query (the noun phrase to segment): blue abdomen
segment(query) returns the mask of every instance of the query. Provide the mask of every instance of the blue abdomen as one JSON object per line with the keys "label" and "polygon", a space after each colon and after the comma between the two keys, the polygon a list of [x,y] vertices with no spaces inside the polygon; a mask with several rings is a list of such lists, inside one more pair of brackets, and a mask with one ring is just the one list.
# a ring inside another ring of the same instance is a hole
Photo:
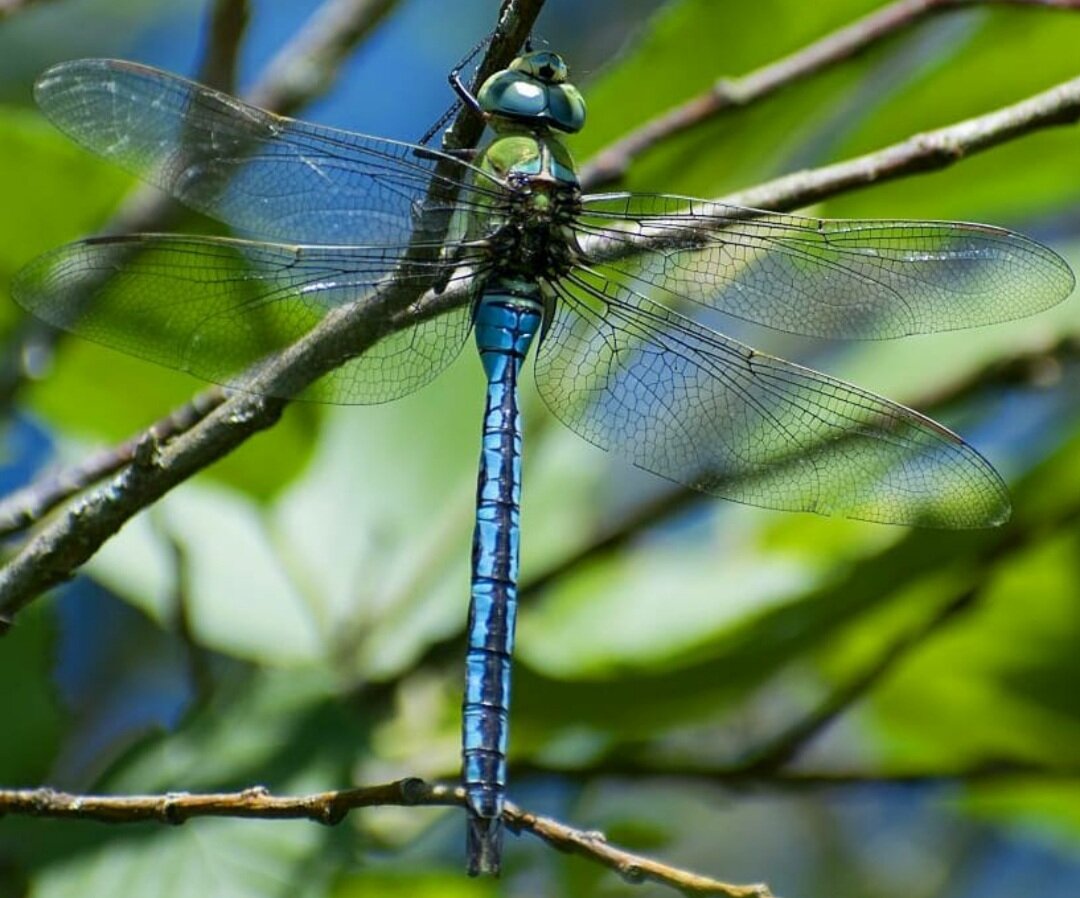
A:
{"label": "blue abdomen", "polygon": [[521,423],[517,397],[517,382],[521,366],[541,323],[542,307],[538,283],[497,279],[486,285],[475,312],[475,336],[488,382],[478,483],[463,713],[463,781],[469,813],[468,844],[469,872],[498,872],[501,840],[501,817],[505,796],[511,656],[516,616],[520,521],[519,516],[521,477]]}

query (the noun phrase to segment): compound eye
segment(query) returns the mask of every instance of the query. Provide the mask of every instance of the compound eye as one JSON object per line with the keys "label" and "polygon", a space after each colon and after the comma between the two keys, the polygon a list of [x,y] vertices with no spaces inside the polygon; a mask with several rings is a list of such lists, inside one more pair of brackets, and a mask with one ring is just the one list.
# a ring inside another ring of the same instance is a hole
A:
{"label": "compound eye", "polygon": [[534,51],[522,55],[511,64],[511,68],[520,71],[546,83],[555,84],[564,82],[568,76],[567,66],[559,55],[549,51]]}

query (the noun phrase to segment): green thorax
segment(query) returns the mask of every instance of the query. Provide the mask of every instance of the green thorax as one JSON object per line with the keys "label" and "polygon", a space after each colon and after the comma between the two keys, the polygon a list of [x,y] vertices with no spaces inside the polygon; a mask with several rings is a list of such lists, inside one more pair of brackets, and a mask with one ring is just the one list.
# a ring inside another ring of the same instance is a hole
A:
{"label": "green thorax", "polygon": [[481,152],[476,164],[483,170],[505,184],[513,176],[522,176],[541,181],[554,181],[570,186],[578,184],[574,162],[568,150],[560,140],[549,132],[532,129],[514,122],[504,122],[497,135]]}

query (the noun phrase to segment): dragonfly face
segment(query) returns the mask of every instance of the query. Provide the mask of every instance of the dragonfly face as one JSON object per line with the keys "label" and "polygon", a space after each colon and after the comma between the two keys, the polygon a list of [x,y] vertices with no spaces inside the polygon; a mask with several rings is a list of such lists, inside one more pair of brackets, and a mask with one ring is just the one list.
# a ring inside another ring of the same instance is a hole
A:
{"label": "dragonfly face", "polygon": [[809,336],[876,339],[993,323],[1046,309],[1072,292],[1074,275],[1056,253],[1022,235],[989,226],[950,222],[817,220],[670,195],[581,195],[570,156],[555,134],[582,128],[586,110],[558,55],[532,52],[488,80],[478,98],[497,135],[473,166],[436,150],[282,118],[163,71],[114,60],[80,60],[53,67],[40,78],[35,93],[45,113],[74,139],[245,235],[245,240],[164,234],[92,239],[59,248],[30,263],[12,283],[16,301],[51,324],[138,356],[243,390],[345,403],[383,402],[416,390],[449,364],[474,329],[487,380],[473,558],[462,739],[470,872],[497,872],[505,788],[510,669],[517,591],[522,437],[516,385],[522,362],[543,327],[533,367],[537,388],[552,414],[585,439],[665,478],[723,498],[766,507],[940,528],[989,527],[1009,517],[1008,492],[992,467],[958,436],[920,414],[827,375],[758,352],[682,314],[694,307]]}

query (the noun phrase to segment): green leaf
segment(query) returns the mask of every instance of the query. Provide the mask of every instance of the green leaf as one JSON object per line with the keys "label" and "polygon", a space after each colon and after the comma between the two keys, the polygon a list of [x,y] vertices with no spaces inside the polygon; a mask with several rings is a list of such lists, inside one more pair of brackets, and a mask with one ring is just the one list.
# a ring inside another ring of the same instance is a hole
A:
{"label": "green leaf", "polygon": [[0,719],[5,720],[5,738],[0,739],[0,779],[6,787],[35,784],[47,775],[60,745],[66,717],[52,681],[56,622],[54,608],[43,604],[30,607],[19,616],[17,623],[0,644],[0,680],[9,686],[0,691]]}
{"label": "green leaf", "polygon": [[[57,245],[95,233],[106,221],[133,182],[130,177],[84,151],[33,112],[0,107],[0,125],[6,137],[0,151],[0,189],[13,208],[33,211],[32,226],[12,227],[0,246],[0,281],[5,291],[12,275],[35,256]],[[46,368],[33,372],[38,379],[29,392],[31,405],[64,431],[113,443],[145,428],[173,408],[181,405],[206,385],[189,377],[66,335],[61,337],[58,355]],[[313,411],[310,407],[288,412],[277,426],[210,469],[215,477],[259,495],[271,495],[297,471],[307,455]],[[22,312],[12,302],[0,303],[0,324],[10,327]]]}
{"label": "green leaf", "polygon": [[1080,539],[1067,533],[1041,540],[998,566],[992,586],[980,596],[977,608],[928,643],[877,691],[874,706],[888,738],[886,753],[895,762],[947,770],[1001,760],[1056,766],[1072,764],[1080,754],[1080,705],[1073,685],[1080,676],[1080,659],[1075,651],[1080,629],[1076,609],[1080,603],[1080,571],[1076,564]]}
{"label": "green leaf", "polygon": [[289,570],[284,567],[261,508],[241,494],[200,480],[168,494],[148,513],[140,516],[109,541],[88,565],[88,571],[110,589],[164,624],[175,616],[178,577],[183,576],[187,612],[194,637],[204,647],[272,666],[291,666],[321,658],[325,647],[309,597],[292,581]]}
{"label": "green leaf", "polygon": [[[666,582],[650,581],[652,611],[637,616],[638,652],[648,643],[646,633],[656,633],[662,651],[638,657],[610,606],[605,622],[582,623],[585,611],[555,604],[544,624],[553,630],[562,611],[569,617],[566,631],[551,632],[532,643],[528,610],[523,616],[515,689],[515,745],[528,751],[555,744],[567,734],[579,733],[579,758],[612,738],[648,739],[676,727],[718,725],[736,705],[751,705],[773,688],[795,700],[791,710],[804,703],[805,671],[793,680],[778,679],[801,660],[838,654],[838,640],[854,628],[873,625],[879,610],[909,600],[913,590],[928,588],[927,602],[954,586],[983,544],[995,538],[993,531],[935,533],[758,512],[759,521],[775,520],[775,528],[747,526],[750,512],[740,509],[732,514],[717,543],[728,546],[682,564],[670,564]],[[774,595],[758,594],[737,578],[738,559],[753,558],[754,536],[762,543],[755,560],[759,570],[787,566],[794,576],[791,584],[774,583]],[[613,596],[625,598],[632,622],[635,597],[632,576],[614,582]],[[597,580],[580,595],[585,604],[605,595]],[[560,639],[572,642],[583,654],[577,660],[557,648]],[[607,563],[613,573],[634,562],[617,555]],[[809,536],[817,531],[826,534],[796,550],[801,532]],[[842,669],[845,675],[860,669],[854,660]],[[703,582],[696,593],[686,590],[687,582]],[[883,644],[896,625],[890,624],[877,643]],[[607,646],[609,633],[616,637],[613,650]],[[690,598],[690,611],[680,610]],[[616,656],[624,642],[628,650]],[[729,583],[727,571],[737,572]]]}
{"label": "green leaf", "polygon": [[34,878],[34,898],[84,898],[88,895],[128,896],[143,893],[149,883],[158,883],[159,893],[175,898],[200,898],[217,893],[235,898],[287,898],[323,895],[324,879],[313,868],[312,861],[324,839],[315,825],[303,822],[240,820],[198,820],[179,828],[138,827],[141,832],[112,840],[96,850],[82,852],[54,862]]}
{"label": "green leaf", "polygon": [[328,671],[311,669],[279,670],[239,669],[224,678],[208,703],[187,719],[175,733],[158,734],[147,740],[112,770],[101,787],[111,792],[156,793],[179,789],[214,791],[244,788],[262,783],[277,791],[336,788],[348,781],[350,768],[367,741],[364,725],[343,703]]}
{"label": "green leaf", "polygon": [[326,427],[303,478],[296,481],[275,508],[274,517],[284,562],[314,598],[320,623],[342,657],[350,658],[365,677],[385,678],[409,665],[429,642],[461,629],[468,592],[468,556],[475,490],[476,442],[480,427],[483,391],[479,364],[471,357],[462,359],[433,384],[397,402],[380,406],[329,410]]}
{"label": "green leaf", "polygon": [[1048,780],[1037,777],[1021,778],[1000,783],[978,784],[968,790],[961,802],[962,808],[978,818],[993,821],[1029,837],[1058,846],[1068,856],[1074,856],[1080,839],[1080,785],[1074,781]]}
{"label": "green leaf", "polygon": [[488,898],[502,893],[497,883],[490,879],[468,879],[455,869],[441,872],[360,872],[343,877],[328,894],[328,898],[369,898],[373,896],[412,898]]}
{"label": "green leaf", "polygon": [[[114,169],[106,171],[99,162],[71,142],[33,111],[0,106],[0,128],[5,136],[0,148],[0,189],[9,210],[19,210],[17,223],[13,220],[0,244],[0,282],[6,295],[11,275],[34,256],[55,245],[87,234],[99,227],[130,183],[130,179]],[[21,314],[13,302],[0,303],[0,324],[8,327]]]}

